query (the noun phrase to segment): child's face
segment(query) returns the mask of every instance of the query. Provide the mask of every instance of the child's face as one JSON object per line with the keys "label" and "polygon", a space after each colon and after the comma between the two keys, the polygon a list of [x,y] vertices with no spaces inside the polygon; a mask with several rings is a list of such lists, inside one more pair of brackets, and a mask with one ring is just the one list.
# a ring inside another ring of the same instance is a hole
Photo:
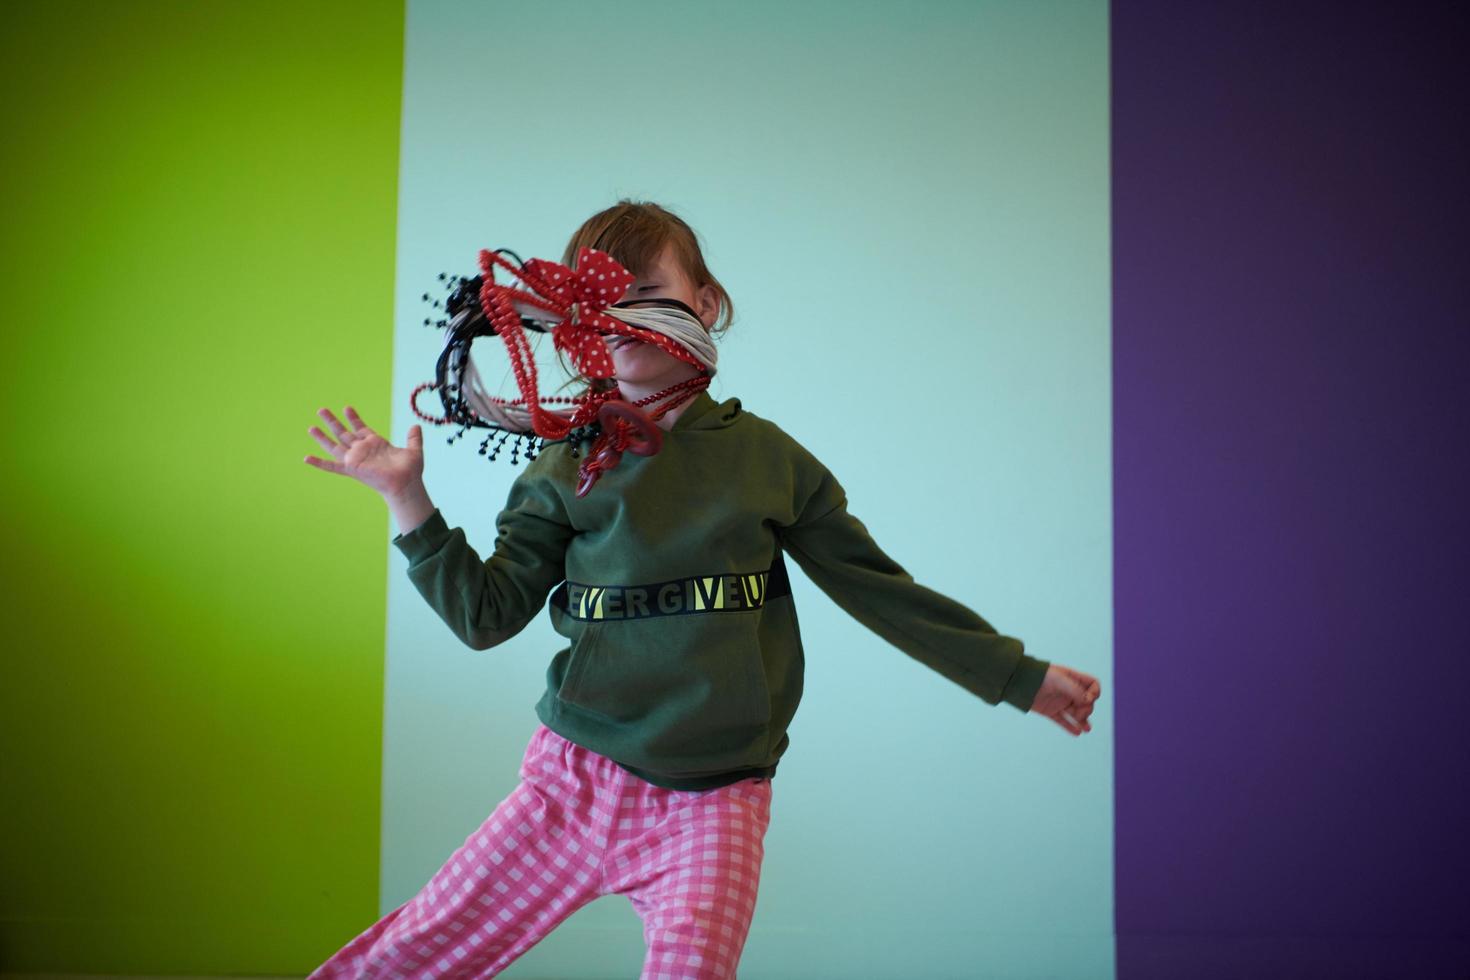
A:
{"label": "child's face", "polygon": [[[697,312],[707,329],[718,315],[718,299],[713,288],[708,286],[697,290],[681,268],[670,244],[666,246],[652,266],[642,272],[628,288],[623,297],[624,302],[641,299],[668,298],[679,300]],[[615,376],[618,380],[634,383],[652,382],[686,364],[656,346],[619,335],[608,335],[607,340],[613,359]]]}

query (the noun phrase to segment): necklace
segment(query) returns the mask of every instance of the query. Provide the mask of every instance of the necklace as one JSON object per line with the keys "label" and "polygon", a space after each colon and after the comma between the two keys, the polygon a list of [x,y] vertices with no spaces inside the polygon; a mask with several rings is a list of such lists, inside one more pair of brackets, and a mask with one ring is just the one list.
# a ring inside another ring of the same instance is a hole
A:
{"label": "necklace", "polygon": [[[661,408],[654,417],[661,417],[663,413],[709,385],[711,379],[706,375],[698,375],[676,383],[650,395],[628,402],[634,406],[643,407],[655,404],[671,395],[688,390],[689,395]],[[538,400],[543,403],[574,404],[598,403],[622,398],[615,388],[578,397],[543,397]],[[504,406],[517,406],[526,404],[526,398],[507,399],[491,396],[489,400],[496,404]],[[419,389],[433,389],[433,384],[419,385]],[[428,417],[418,413],[426,421],[433,421]]]}
{"label": "necklace", "polygon": [[[625,450],[644,456],[656,454],[663,443],[663,431],[654,423],[672,409],[694,397],[709,386],[709,375],[700,375],[678,383],[654,394],[630,403],[619,399],[610,399],[599,412],[599,430],[588,457],[579,466],[576,495],[581,498],[588,493],[602,473],[616,466]],[[650,405],[665,397],[668,401],[648,415],[639,411],[639,407]],[[572,456],[578,456],[576,442],[572,442]],[[619,404],[627,407],[619,410]]]}
{"label": "necklace", "polygon": [[656,404],[661,400],[671,395],[682,392],[687,392],[684,396],[659,409],[653,417],[658,418],[671,408],[694,396],[699,391],[708,388],[711,378],[707,375],[698,375],[679,382],[651,395],[636,400],[630,403],[639,407]]}

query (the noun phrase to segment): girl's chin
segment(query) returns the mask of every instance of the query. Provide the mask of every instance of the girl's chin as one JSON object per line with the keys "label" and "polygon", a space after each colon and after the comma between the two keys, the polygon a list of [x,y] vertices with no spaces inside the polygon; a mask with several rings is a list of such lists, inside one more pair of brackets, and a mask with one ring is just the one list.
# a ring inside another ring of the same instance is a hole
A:
{"label": "girl's chin", "polygon": [[636,383],[655,379],[675,369],[683,363],[655,347],[641,343],[628,345],[613,354],[614,375],[620,380]]}
{"label": "girl's chin", "polygon": [[662,373],[654,371],[648,371],[628,370],[614,373],[614,379],[621,384],[641,386],[666,386],[673,381],[665,381]]}

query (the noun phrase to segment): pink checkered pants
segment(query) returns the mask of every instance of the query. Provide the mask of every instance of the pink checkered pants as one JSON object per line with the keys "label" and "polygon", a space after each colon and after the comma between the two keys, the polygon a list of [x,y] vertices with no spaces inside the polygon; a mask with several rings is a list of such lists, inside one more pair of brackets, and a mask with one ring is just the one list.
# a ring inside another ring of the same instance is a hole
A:
{"label": "pink checkered pants", "polygon": [[529,743],[520,770],[521,782],[414,898],[388,914],[330,958],[307,978],[482,978],[496,975],[582,906],[605,894],[626,894],[642,920],[647,948],[642,980],[734,978],[754,911],[772,794],[770,780],[748,779],[713,790],[693,792],[665,790],[630,774],[605,757],[572,743],[540,724]]}

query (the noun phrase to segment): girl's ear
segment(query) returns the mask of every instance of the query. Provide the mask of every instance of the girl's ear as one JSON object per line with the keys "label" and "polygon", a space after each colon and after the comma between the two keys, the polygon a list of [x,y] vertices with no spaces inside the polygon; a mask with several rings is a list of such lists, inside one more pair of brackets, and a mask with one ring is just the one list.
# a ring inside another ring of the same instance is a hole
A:
{"label": "girl's ear", "polygon": [[707,330],[714,324],[719,314],[719,296],[713,285],[706,285],[699,288],[696,293],[697,303],[696,308],[701,321]]}

